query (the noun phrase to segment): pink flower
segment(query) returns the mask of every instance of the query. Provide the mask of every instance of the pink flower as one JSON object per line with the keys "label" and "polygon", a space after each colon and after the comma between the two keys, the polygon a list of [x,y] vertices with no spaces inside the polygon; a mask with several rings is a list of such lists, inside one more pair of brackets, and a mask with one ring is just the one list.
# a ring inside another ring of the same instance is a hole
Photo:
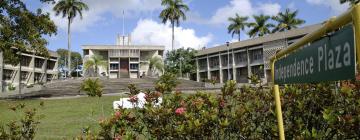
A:
{"label": "pink flower", "polygon": [[121,112],[120,111],[116,111],[115,114],[115,118],[118,118],[116,119],[120,118],[121,114]]}
{"label": "pink flower", "polygon": [[130,102],[134,103],[138,101],[138,99],[136,95],[132,96],[131,96],[129,100]]}
{"label": "pink flower", "polygon": [[175,112],[177,115],[181,115],[185,113],[186,109],[187,108],[181,107],[179,109],[178,107],[175,111]]}

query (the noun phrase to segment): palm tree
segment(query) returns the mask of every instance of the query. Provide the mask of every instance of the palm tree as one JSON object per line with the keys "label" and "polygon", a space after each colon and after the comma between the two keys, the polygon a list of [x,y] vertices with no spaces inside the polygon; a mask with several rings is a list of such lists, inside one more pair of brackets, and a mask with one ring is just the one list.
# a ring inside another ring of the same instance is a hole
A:
{"label": "palm tree", "polygon": [[181,17],[183,19],[181,20],[186,20],[186,17],[185,12],[189,10],[189,7],[185,4],[184,4],[182,0],[162,0],[162,1],[161,5],[166,7],[162,10],[159,16],[164,24],[166,24],[167,21],[171,21],[170,22],[172,26],[172,50],[174,50],[174,29],[176,23],[176,26],[179,26]]}
{"label": "palm tree", "polygon": [[263,36],[270,33],[270,28],[274,27],[274,25],[270,23],[268,23],[268,21],[270,18],[270,16],[264,15],[262,14],[258,16],[254,15],[253,17],[255,20],[255,22],[251,23],[249,23],[250,31],[249,30],[248,34],[250,37]]}
{"label": "palm tree", "polygon": [[248,19],[248,17],[242,17],[237,14],[236,13],[235,17],[229,17],[228,20],[229,21],[231,22],[229,26],[228,27],[228,31],[229,35],[231,32],[233,38],[234,34],[237,34],[238,36],[238,41],[240,41],[240,31],[243,31],[246,26],[248,26],[248,23],[246,22]]}
{"label": "palm tree", "polygon": [[280,32],[293,29],[296,28],[298,28],[298,26],[304,24],[305,22],[304,20],[296,18],[298,11],[296,10],[292,12],[288,7],[284,13],[282,12],[278,13],[278,15],[272,17],[273,20],[277,22],[278,22],[278,24],[273,30],[273,32]]}
{"label": "palm tree", "polygon": [[94,69],[94,71],[97,77],[98,74],[99,66],[107,67],[107,61],[103,59],[103,57],[99,55],[92,55],[84,64],[84,69],[88,71],[88,70],[93,69]]}
{"label": "palm tree", "polygon": [[340,4],[349,3],[351,6],[356,4],[360,2],[360,0],[340,0]]}
{"label": "palm tree", "polygon": [[72,22],[75,17],[79,14],[79,15],[82,20],[82,13],[85,9],[86,11],[89,9],[87,5],[80,0],[61,0],[54,6],[53,10],[55,11],[56,16],[60,15],[61,14],[63,18],[67,18],[68,20],[68,69],[71,70],[71,48],[70,41],[71,37],[70,32],[70,27]]}
{"label": "palm tree", "polygon": [[163,60],[160,55],[156,55],[152,57],[149,61],[149,75],[153,75],[156,71],[158,71],[162,73],[163,73],[164,69],[164,64]]}

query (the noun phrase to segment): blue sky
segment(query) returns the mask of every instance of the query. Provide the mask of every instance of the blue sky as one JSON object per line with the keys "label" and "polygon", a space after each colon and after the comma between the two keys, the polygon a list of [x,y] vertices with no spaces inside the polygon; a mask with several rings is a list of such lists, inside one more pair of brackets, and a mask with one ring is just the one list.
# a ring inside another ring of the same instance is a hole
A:
{"label": "blue sky", "polygon": [[[175,44],[176,48],[183,47],[191,47],[197,49],[204,47],[213,47],[220,44],[223,44],[228,41],[236,41],[236,36],[233,40],[227,32],[227,18],[238,13],[243,16],[249,16],[263,13],[269,15],[273,15],[288,8],[292,10],[299,10],[299,18],[306,20],[304,26],[319,23],[333,16],[339,15],[347,9],[347,5],[340,5],[338,0],[183,0],[189,5],[190,10],[187,14],[187,20],[181,22],[180,26],[175,29]],[[81,45],[92,44],[115,44],[116,34],[122,34],[122,11],[125,11],[125,34],[131,34],[132,44],[145,45],[164,45],[167,49],[171,49],[171,29],[169,24],[164,25],[158,17],[162,7],[160,4],[162,0],[82,0],[89,5],[90,10],[84,13],[84,17],[81,21],[79,17],[72,23],[72,50],[81,52]],[[67,48],[67,35],[66,31],[67,27],[66,20],[60,17],[56,17],[52,11],[52,5],[42,4],[34,0],[25,0],[30,9],[40,8],[51,13],[51,17],[58,27],[58,31],[57,35],[51,37],[47,37],[49,42],[48,47],[51,51],[60,48]],[[249,38],[244,31],[241,36],[242,40]]]}

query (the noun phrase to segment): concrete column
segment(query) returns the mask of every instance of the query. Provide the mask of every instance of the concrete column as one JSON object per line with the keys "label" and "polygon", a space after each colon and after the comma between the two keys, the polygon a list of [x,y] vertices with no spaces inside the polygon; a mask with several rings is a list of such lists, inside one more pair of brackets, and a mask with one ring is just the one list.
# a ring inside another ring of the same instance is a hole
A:
{"label": "concrete column", "polygon": [[0,51],[0,92],[3,92],[4,91],[4,87],[5,83],[3,79],[3,74],[4,70],[3,72],[4,67],[3,58],[3,53],[4,52]]}
{"label": "concrete column", "polygon": [[196,75],[197,77],[196,78],[197,82],[200,82],[200,75],[199,68],[200,70],[199,65],[199,60],[200,59],[196,58],[196,69],[197,67],[196,71]]}
{"label": "concrete column", "polygon": [[[43,79],[39,80],[44,83],[45,81],[46,83],[47,74],[46,69],[47,71],[47,59],[45,58],[43,58],[44,62],[41,69],[41,72],[43,76],[41,78]],[[71,75],[71,71],[70,69],[70,73]]]}
{"label": "concrete column", "polygon": [[233,49],[232,51],[232,62],[233,76],[233,80],[237,81],[236,80],[236,74],[235,61],[235,57]]}
{"label": "concrete column", "polygon": [[31,58],[31,60],[29,66],[32,70],[29,74],[30,75],[29,80],[29,84],[33,84],[36,82],[34,80],[35,76],[33,75],[35,75],[34,71],[35,67],[35,55],[33,54]]}
{"label": "concrete column", "polygon": [[209,56],[207,56],[207,79],[211,79],[210,66],[209,60]]}
{"label": "concrete column", "polygon": [[[248,74],[248,78],[251,74],[251,70],[250,61],[250,54],[248,48],[246,48],[247,56],[247,62]],[[248,83],[250,83],[250,80],[248,80]]]}
{"label": "concrete column", "polygon": [[221,54],[219,51],[219,71],[220,83],[223,83],[223,77],[222,64]]}

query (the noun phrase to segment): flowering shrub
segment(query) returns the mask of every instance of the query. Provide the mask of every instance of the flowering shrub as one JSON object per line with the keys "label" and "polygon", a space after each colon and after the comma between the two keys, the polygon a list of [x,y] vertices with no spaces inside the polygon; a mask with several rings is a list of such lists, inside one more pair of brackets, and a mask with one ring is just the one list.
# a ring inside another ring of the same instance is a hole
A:
{"label": "flowering shrub", "polygon": [[[9,107],[9,109],[16,112],[17,111],[22,111],[24,115],[21,115],[21,120],[18,121],[14,120],[6,124],[7,128],[6,126],[5,128],[3,124],[0,124],[0,139],[3,140],[22,140],[22,139],[26,140],[30,140],[34,139],[36,133],[37,127],[40,122],[39,120],[44,116],[42,115],[36,115],[38,109],[34,108],[25,108],[25,104],[17,104],[19,105]],[[42,106],[43,108],[44,104],[42,101],[40,104],[41,108]]]}
{"label": "flowering shrub", "polygon": [[[146,100],[154,102],[148,102],[143,109],[139,108],[131,109],[120,109],[115,111],[112,117],[102,120],[100,124],[102,128],[100,132],[91,134],[91,136],[100,139],[211,139],[278,139],[278,131],[275,111],[274,98],[272,94],[272,89],[263,88],[259,89],[246,86],[237,89],[235,81],[228,81],[221,90],[221,94],[217,95],[199,92],[197,94],[184,96],[178,91],[170,95],[164,96],[161,106],[154,107],[153,105],[159,97],[158,92],[150,91],[146,91]],[[334,91],[334,85],[326,83],[309,85],[285,86],[282,90],[282,105],[286,139],[360,139],[360,103],[359,84],[350,82],[354,86],[342,86],[338,92]]]}

